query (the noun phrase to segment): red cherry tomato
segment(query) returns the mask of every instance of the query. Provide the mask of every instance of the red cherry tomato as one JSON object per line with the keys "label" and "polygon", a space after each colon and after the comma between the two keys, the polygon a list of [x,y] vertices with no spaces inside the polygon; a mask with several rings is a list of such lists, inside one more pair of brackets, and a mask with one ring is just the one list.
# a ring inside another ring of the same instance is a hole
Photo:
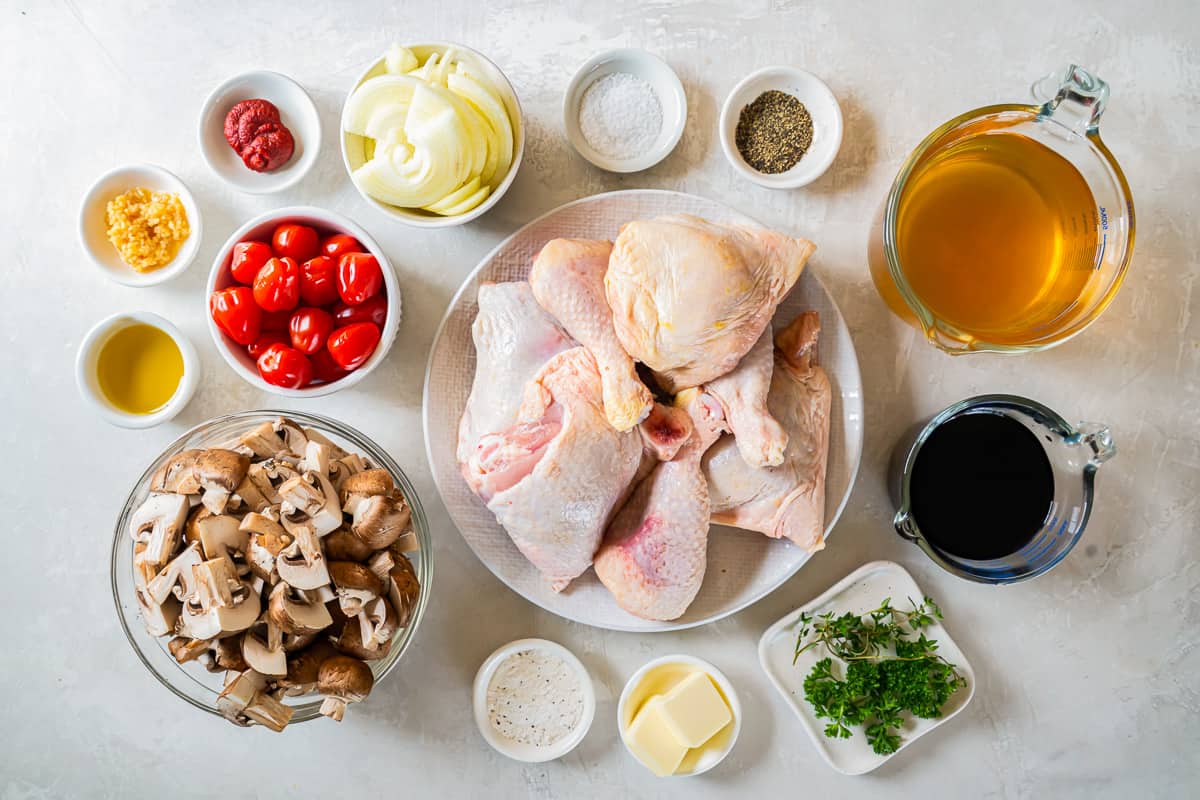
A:
{"label": "red cherry tomato", "polygon": [[265,311],[270,312],[291,310],[298,304],[300,297],[300,269],[296,261],[289,257],[269,259],[254,279],[253,294],[255,302]]}
{"label": "red cherry tomato", "polygon": [[317,308],[305,307],[297,310],[291,318],[289,325],[290,340],[292,346],[306,355],[310,355],[320,350],[324,347],[329,334],[334,330],[334,320],[330,312]]}
{"label": "red cherry tomato", "polygon": [[337,286],[337,262],[333,258],[323,255],[312,258],[301,265],[300,292],[303,302],[312,306],[325,306],[337,302],[339,298]]}
{"label": "red cherry tomato", "polygon": [[214,321],[223,332],[240,345],[248,345],[257,339],[261,330],[262,312],[255,302],[251,288],[244,286],[235,286],[213,292],[209,300],[210,314]]}
{"label": "red cherry tomato", "polygon": [[273,255],[271,247],[265,243],[254,241],[236,243],[233,249],[231,265],[231,271],[235,280],[245,285],[251,285],[260,269]]}
{"label": "red cherry tomato", "polygon": [[336,260],[347,253],[363,252],[363,247],[355,238],[346,234],[334,234],[323,241],[320,246],[320,253]]}
{"label": "red cherry tomato", "polygon": [[292,312],[291,310],[282,310],[284,311],[266,312],[262,312],[262,322],[261,327],[262,331],[283,332],[287,332]]}
{"label": "red cherry tomato", "polygon": [[383,287],[383,275],[375,256],[363,253],[349,253],[340,257],[338,268],[338,291],[341,298],[347,305],[356,306],[361,304],[378,293]]}
{"label": "red cherry tomato", "polygon": [[334,331],[328,338],[327,347],[334,361],[345,370],[354,370],[363,364],[374,352],[381,338],[380,329],[372,323],[362,322],[342,327]]}
{"label": "red cherry tomato", "polygon": [[276,256],[292,258],[299,262],[307,261],[318,254],[319,241],[317,232],[312,227],[291,223],[284,223],[275,228],[272,238],[272,246]]}
{"label": "red cherry tomato", "polygon": [[250,356],[255,359],[259,358],[272,344],[290,344],[290,338],[287,332],[275,330],[264,330],[255,341],[248,345],[247,349]]}
{"label": "red cherry tomato", "polygon": [[331,383],[345,376],[348,372],[335,362],[332,356],[326,347],[309,356],[309,358],[313,371],[313,380],[325,383]]}
{"label": "red cherry tomato", "polygon": [[312,367],[307,357],[297,350],[281,343],[276,343],[269,346],[257,359],[257,366],[260,374],[267,383],[285,388],[295,389],[304,387],[311,382],[313,373]]}
{"label": "red cherry tomato", "polygon": [[358,322],[371,322],[382,328],[387,318],[387,298],[385,294],[379,293],[357,306],[351,306],[341,302],[333,307],[334,319],[339,326],[343,326]]}

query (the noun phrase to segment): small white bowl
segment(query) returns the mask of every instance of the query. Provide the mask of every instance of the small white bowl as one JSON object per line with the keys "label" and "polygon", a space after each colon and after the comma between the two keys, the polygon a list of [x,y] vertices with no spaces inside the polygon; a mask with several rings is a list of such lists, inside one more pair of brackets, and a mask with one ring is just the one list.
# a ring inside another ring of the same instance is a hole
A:
{"label": "small white bowl", "polygon": [[[512,759],[529,763],[541,763],[562,757],[575,748],[586,735],[593,721],[595,709],[595,690],[589,673],[577,657],[564,647],[554,642],[536,638],[527,638],[511,642],[497,649],[483,662],[476,675],[473,686],[473,708],[476,724],[482,736],[495,750]],[[546,747],[518,742],[503,737],[489,722],[487,704],[487,691],[493,676],[501,663],[511,655],[528,650],[540,650],[557,656],[565,661],[577,674],[583,693],[584,707],[582,717],[574,730],[556,743]]]}
{"label": "small white bowl", "polygon": [[[183,182],[174,174],[159,166],[144,163],[118,167],[99,177],[85,195],[81,206],[78,229],[82,248],[94,263],[111,279],[126,286],[145,287],[160,284],[177,276],[187,269],[198,251],[203,232],[201,213],[191,193]],[[138,187],[173,193],[179,197],[187,215],[190,232],[173,260],[161,268],[147,272],[139,272],[124,262],[115,247],[107,238],[106,208],[109,201],[128,190]]]}
{"label": "small white bowl", "polygon": [[677,654],[654,659],[639,669],[626,683],[619,700],[617,712],[617,723],[623,744],[638,763],[642,763],[633,752],[626,738],[627,730],[638,708],[630,707],[636,704],[640,708],[642,698],[638,696],[638,689],[650,671],[665,665],[680,664],[707,673],[717,684],[729,705],[732,716],[732,729],[723,748],[714,752],[705,752],[692,768],[666,777],[682,777],[700,775],[717,766],[732,750],[739,736],[742,723],[742,708],[737,694],[727,677],[711,663],[689,655]]}
{"label": "small white bowl", "polygon": [[[383,361],[394,341],[401,318],[401,291],[392,266],[381,248],[364,229],[340,214],[315,207],[296,206],[269,211],[252,219],[233,232],[220,249],[211,269],[204,295],[204,315],[217,350],[236,373],[249,383],[264,391],[284,397],[307,398],[325,396],[357,384]],[[269,243],[275,227],[283,222],[293,222],[311,226],[317,229],[322,238],[333,233],[343,233],[353,236],[378,262],[383,274],[388,303],[387,316],[380,341],[371,357],[360,367],[335,382],[298,389],[291,389],[272,385],[263,380],[245,347],[233,341],[219,329],[208,311],[208,299],[214,291],[236,284],[230,270],[233,248],[239,242],[255,240]]]}
{"label": "small white bowl", "polygon": [[[687,117],[687,103],[685,91],[679,78],[667,63],[657,56],[643,50],[630,48],[607,51],[592,57],[579,68],[568,85],[563,102],[564,124],[568,140],[581,156],[597,167],[614,173],[630,173],[647,169],[657,164],[673,151],[682,135]],[[659,100],[662,110],[662,127],[652,147],[640,156],[629,159],[614,159],[599,152],[588,143],[580,128],[579,117],[583,96],[594,82],[612,73],[628,73],[640,78],[652,87]]]}
{"label": "small white bowl", "polygon": [[[121,312],[98,322],[85,336],[78,350],[75,367],[77,384],[82,398],[107,421],[116,426],[133,429],[149,428],[172,419],[187,405],[198,387],[201,374],[201,364],[196,350],[190,341],[177,327],[159,315],[148,312]],[[104,345],[117,331],[135,324],[145,324],[159,329],[168,334],[179,349],[183,360],[184,370],[179,384],[170,400],[159,410],[150,414],[131,414],[115,408],[104,395],[97,376],[97,360]]]}
{"label": "small white bowl", "polygon": [[[202,157],[213,171],[232,186],[247,193],[262,194],[278,192],[294,185],[306,175],[315,163],[320,150],[322,127],[317,109],[312,99],[297,82],[278,72],[262,70],[245,73],[228,79],[210,93],[202,108],[199,121],[199,144]],[[251,99],[264,99],[278,107],[282,123],[293,133],[295,148],[290,159],[278,169],[267,172],[255,172],[247,167],[224,137],[224,121],[229,111],[239,102]]]}
{"label": "small white bowl", "polygon": [[[843,132],[843,120],[840,106],[828,86],[812,73],[788,66],[772,66],[753,72],[735,86],[723,104],[719,125],[720,142],[725,155],[736,171],[753,182],[765,187],[777,189],[797,188],[808,184],[820,177],[834,161],[841,144]],[[742,109],[767,90],[779,90],[794,96],[804,104],[813,121],[813,138],[809,149],[791,169],[777,174],[765,174],[754,169],[742,158],[735,144],[736,129]]]}
{"label": "small white bowl", "polygon": [[[366,202],[391,218],[414,227],[435,228],[451,227],[467,223],[479,217],[496,205],[512,185],[523,159],[526,138],[522,111],[518,97],[510,81],[497,65],[481,53],[467,46],[450,42],[433,42],[405,45],[423,63],[429,55],[453,49],[459,58],[469,62],[488,78],[488,83],[498,91],[505,105],[514,132],[514,155],[508,171],[499,186],[478,206],[462,214],[454,216],[443,216],[417,208],[404,208],[383,203],[362,191],[351,178],[351,183]],[[348,176],[366,161],[365,150],[367,138],[342,131],[339,122],[339,138],[344,166]],[[380,57],[362,72],[347,95],[343,110],[353,92],[366,80],[386,73],[384,57]]]}

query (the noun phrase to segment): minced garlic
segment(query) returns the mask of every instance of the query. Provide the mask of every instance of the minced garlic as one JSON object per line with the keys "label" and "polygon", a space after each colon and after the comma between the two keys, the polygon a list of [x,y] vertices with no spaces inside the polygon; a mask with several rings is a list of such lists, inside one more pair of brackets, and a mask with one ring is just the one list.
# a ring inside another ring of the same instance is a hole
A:
{"label": "minced garlic", "polygon": [[187,215],[180,198],[175,194],[138,187],[127,191],[109,201],[106,207],[107,237],[119,253],[124,262],[139,272],[151,271],[167,265],[175,256],[190,233]]}

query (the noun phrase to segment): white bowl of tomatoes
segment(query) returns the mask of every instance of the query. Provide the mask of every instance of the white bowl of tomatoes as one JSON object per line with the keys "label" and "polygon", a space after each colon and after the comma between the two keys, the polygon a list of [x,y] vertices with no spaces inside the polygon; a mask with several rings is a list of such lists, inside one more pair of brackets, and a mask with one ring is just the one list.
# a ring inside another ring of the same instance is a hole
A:
{"label": "white bowl of tomatoes", "polygon": [[390,262],[365,230],[340,214],[313,207],[288,207],[263,214],[245,223],[226,240],[212,266],[206,290],[209,332],[225,360],[246,381],[266,391],[286,397],[318,397],[357,384],[384,359],[395,338],[401,315],[401,294]]}

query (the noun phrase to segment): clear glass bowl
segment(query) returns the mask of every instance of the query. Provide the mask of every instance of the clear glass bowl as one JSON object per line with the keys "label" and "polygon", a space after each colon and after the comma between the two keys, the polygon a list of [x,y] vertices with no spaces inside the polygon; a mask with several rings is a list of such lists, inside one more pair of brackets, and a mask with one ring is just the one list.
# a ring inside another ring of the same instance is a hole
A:
{"label": "clear glass bowl", "polygon": [[[199,663],[178,664],[166,646],[170,637],[155,637],[146,632],[136,599],[133,566],[133,541],[129,533],[129,518],[147,496],[150,478],[164,462],[184,449],[215,446],[256,425],[284,416],[306,427],[315,429],[348,451],[360,454],[374,465],[388,470],[410,504],[419,550],[410,555],[420,586],[419,595],[409,623],[392,642],[391,649],[385,658],[369,662],[377,684],[389,674],[409,647],[428,604],[432,574],[432,549],[427,520],[413,486],[396,462],[379,446],[356,430],[329,418],[297,411],[259,410],[231,414],[202,423],[176,440],[153,461],[135,484],[119,516],[114,533],[110,564],[111,586],[120,624],[139,659],[159,682],[177,696],[200,710],[219,716],[215,700],[223,687],[224,670],[211,674]],[[322,697],[313,694],[299,697],[286,697],[283,701],[295,709],[291,724],[318,718]]]}

